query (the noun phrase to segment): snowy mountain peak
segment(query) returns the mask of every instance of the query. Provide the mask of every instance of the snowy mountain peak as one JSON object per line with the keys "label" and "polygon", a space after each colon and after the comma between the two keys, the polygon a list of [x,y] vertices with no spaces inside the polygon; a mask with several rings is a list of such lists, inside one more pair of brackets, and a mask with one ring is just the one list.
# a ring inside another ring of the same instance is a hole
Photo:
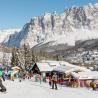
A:
{"label": "snowy mountain peak", "polygon": [[78,40],[83,40],[94,39],[98,38],[98,7],[98,3],[94,4],[88,3],[90,4],[81,7],[77,6],[74,6],[65,10],[63,13],[59,14],[55,12],[53,13],[46,13],[45,11],[44,15],[36,17],[33,17],[30,21],[30,22],[25,25],[24,26],[22,30],[18,33],[13,34],[10,38],[6,43],[6,44],[11,45],[20,46],[24,44],[24,43],[29,44],[32,48],[35,45],[43,43],[51,42],[55,42],[55,44],[62,44],[75,45],[75,42]]}
{"label": "snowy mountain peak", "polygon": [[8,39],[9,41],[10,36],[15,33],[20,31],[20,29],[7,29],[5,30],[0,30],[0,43],[3,43],[7,41]]}

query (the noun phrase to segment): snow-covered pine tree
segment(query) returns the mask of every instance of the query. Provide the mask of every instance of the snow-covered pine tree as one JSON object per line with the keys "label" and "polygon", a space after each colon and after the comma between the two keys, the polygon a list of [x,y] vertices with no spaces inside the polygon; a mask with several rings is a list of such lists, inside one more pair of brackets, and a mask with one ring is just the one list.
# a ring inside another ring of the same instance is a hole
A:
{"label": "snow-covered pine tree", "polygon": [[18,61],[17,49],[15,46],[12,50],[12,54],[11,63],[12,68],[14,66],[18,66],[18,63],[19,59]]}
{"label": "snow-covered pine tree", "polygon": [[27,68],[27,67],[32,65],[32,52],[29,46],[30,45],[24,44],[23,48],[24,46],[24,54],[25,64],[25,68]]}

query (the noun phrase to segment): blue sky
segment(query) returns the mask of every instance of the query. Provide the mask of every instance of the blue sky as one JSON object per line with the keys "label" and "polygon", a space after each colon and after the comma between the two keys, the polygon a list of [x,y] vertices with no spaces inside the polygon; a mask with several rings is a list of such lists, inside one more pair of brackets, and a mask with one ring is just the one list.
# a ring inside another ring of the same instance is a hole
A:
{"label": "blue sky", "polygon": [[85,5],[89,3],[93,3],[93,4],[98,2],[98,0],[0,0],[0,29],[16,28],[22,28],[25,23],[30,21],[30,17],[31,19],[32,17],[41,15],[45,12],[52,12],[57,11],[59,13],[63,12],[65,8],[71,7],[71,6],[75,5],[80,6]]}

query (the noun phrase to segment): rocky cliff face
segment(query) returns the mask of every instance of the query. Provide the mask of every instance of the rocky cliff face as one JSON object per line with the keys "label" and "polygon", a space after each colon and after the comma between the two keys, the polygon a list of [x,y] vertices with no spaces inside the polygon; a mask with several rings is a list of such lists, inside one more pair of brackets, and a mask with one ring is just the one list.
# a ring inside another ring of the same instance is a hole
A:
{"label": "rocky cliff face", "polygon": [[25,24],[22,30],[18,33],[16,33],[10,36],[9,40],[7,42],[3,42],[6,43],[7,45],[11,45],[20,46],[24,44],[28,44],[32,47],[39,44],[43,44],[48,42],[52,42],[51,45],[65,44],[67,43],[69,45],[75,45],[75,42],[79,40],[85,40],[94,39],[98,38],[98,4],[93,4],[95,5],[90,4],[89,5],[81,7],[75,6],[64,10],[66,11],[62,12],[64,13],[58,14],[55,12],[51,14],[52,13],[45,13],[45,14],[41,16],[35,17],[32,18],[29,23]]}
{"label": "rocky cliff face", "polygon": [[9,40],[10,36],[10,35],[15,34],[15,33],[20,31],[20,29],[8,29],[6,30],[0,30],[0,43],[7,42]]}

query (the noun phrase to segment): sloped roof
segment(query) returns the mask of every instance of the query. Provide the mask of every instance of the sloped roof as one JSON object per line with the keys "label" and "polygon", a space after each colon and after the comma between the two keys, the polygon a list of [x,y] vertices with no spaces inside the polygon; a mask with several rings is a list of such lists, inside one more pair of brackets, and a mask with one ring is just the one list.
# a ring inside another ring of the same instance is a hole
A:
{"label": "sloped roof", "polygon": [[80,79],[98,79],[98,72],[94,71],[89,71],[91,72],[77,72],[79,73],[73,72],[71,73],[75,78]]}
{"label": "sloped roof", "polygon": [[73,67],[75,71],[75,69],[81,69],[79,70],[84,71],[89,72],[90,70],[85,67],[82,67],[75,65],[69,63],[64,61],[61,61],[60,64],[64,66],[66,66]]}
{"label": "sloped roof", "polygon": [[73,69],[75,67],[65,66],[59,66],[53,69],[53,70],[65,73],[69,70]]}
{"label": "sloped roof", "polygon": [[39,63],[37,63],[38,66],[41,71],[52,71],[53,70],[66,73],[72,72],[78,70],[89,72],[90,70],[84,67],[82,67],[75,65],[69,63],[64,61],[54,61],[44,60]]}
{"label": "sloped roof", "polygon": [[54,69],[50,67],[48,63],[36,63],[38,67],[41,72],[52,71]]}
{"label": "sloped roof", "polygon": [[43,63],[48,63],[51,67],[54,66],[52,67],[56,66],[60,66],[60,62],[58,61],[45,60],[40,61]]}

